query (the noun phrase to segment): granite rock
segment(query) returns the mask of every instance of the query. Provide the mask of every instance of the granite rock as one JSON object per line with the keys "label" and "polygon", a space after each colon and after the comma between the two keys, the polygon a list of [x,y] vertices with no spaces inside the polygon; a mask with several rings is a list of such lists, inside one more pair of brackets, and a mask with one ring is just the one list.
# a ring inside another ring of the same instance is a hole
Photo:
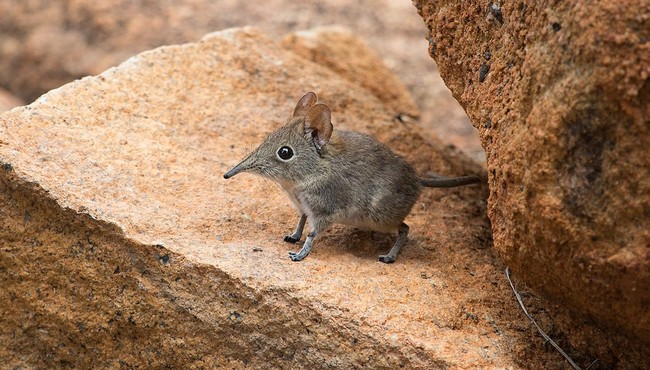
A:
{"label": "granite rock", "polygon": [[430,31],[430,53],[437,63],[443,79],[479,131],[487,157],[490,191],[488,206],[495,246],[508,265],[538,292],[572,311],[576,322],[594,323],[611,335],[623,334],[647,349],[650,344],[650,170],[650,5],[647,1],[503,2],[468,1],[454,4],[423,0],[414,2]]}

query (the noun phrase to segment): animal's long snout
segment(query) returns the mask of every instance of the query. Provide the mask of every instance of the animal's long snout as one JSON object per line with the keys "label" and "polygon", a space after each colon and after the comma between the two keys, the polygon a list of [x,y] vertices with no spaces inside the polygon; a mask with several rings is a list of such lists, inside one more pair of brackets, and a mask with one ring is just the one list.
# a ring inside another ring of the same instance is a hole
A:
{"label": "animal's long snout", "polygon": [[234,176],[235,175],[239,172],[237,168],[235,167],[227,172],[223,175],[224,179],[229,179],[229,178]]}
{"label": "animal's long snout", "polygon": [[241,172],[243,172],[249,169],[251,160],[250,157],[248,157],[245,159],[230,170],[223,175],[224,179],[228,179],[232,177]]}
{"label": "animal's long snout", "polygon": [[241,170],[241,163],[237,165],[223,175],[224,179],[228,179],[234,176],[240,172]]}

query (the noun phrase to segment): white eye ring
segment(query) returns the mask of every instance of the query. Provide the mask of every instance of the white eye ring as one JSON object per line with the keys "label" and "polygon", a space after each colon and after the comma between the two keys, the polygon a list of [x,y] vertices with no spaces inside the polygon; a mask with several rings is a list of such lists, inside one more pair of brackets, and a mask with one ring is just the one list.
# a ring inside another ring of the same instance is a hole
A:
{"label": "white eye ring", "polygon": [[294,156],[294,151],[291,147],[287,146],[282,146],[277,150],[276,155],[281,161],[286,161],[284,162],[291,160]]}

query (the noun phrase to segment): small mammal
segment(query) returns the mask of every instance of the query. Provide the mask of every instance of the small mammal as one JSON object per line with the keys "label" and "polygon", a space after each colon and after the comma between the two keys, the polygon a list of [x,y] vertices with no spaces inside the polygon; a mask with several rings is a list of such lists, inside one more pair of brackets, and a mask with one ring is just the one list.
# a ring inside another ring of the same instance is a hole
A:
{"label": "small mammal", "polygon": [[398,236],[388,254],[379,256],[379,261],[386,263],[394,262],[407,237],[409,226],[403,222],[417,199],[422,187],[454,187],[482,182],[479,176],[467,176],[455,178],[438,177],[427,179],[420,178],[406,161],[369,135],[347,131],[334,131],[331,121],[331,111],[327,105],[317,102],[316,93],[308,92],[298,102],[288,123],[266,137],[262,144],[223,176],[226,180],[241,172],[251,172],[275,181],[289,197],[299,214],[298,224],[292,234],[285,236],[284,241],[294,244],[301,239],[306,220],[310,225],[310,231],[300,251],[288,253],[292,261],[300,261],[308,255],[313,247],[315,238],[332,224],[343,224],[388,233],[397,231]]}

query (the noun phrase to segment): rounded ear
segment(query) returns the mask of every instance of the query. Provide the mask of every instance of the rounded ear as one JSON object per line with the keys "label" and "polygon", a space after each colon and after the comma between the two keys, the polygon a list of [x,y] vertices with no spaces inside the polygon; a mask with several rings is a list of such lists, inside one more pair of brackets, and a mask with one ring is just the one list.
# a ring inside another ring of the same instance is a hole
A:
{"label": "rounded ear", "polygon": [[319,152],[329,141],[333,131],[333,126],[331,122],[331,112],[329,107],[325,104],[319,103],[308,109],[305,119],[305,134],[313,139],[315,146]]}
{"label": "rounded ear", "polygon": [[307,113],[308,109],[315,105],[317,101],[317,95],[313,92],[310,91],[303,96],[298,102],[295,108],[293,113],[293,117],[304,117]]}

